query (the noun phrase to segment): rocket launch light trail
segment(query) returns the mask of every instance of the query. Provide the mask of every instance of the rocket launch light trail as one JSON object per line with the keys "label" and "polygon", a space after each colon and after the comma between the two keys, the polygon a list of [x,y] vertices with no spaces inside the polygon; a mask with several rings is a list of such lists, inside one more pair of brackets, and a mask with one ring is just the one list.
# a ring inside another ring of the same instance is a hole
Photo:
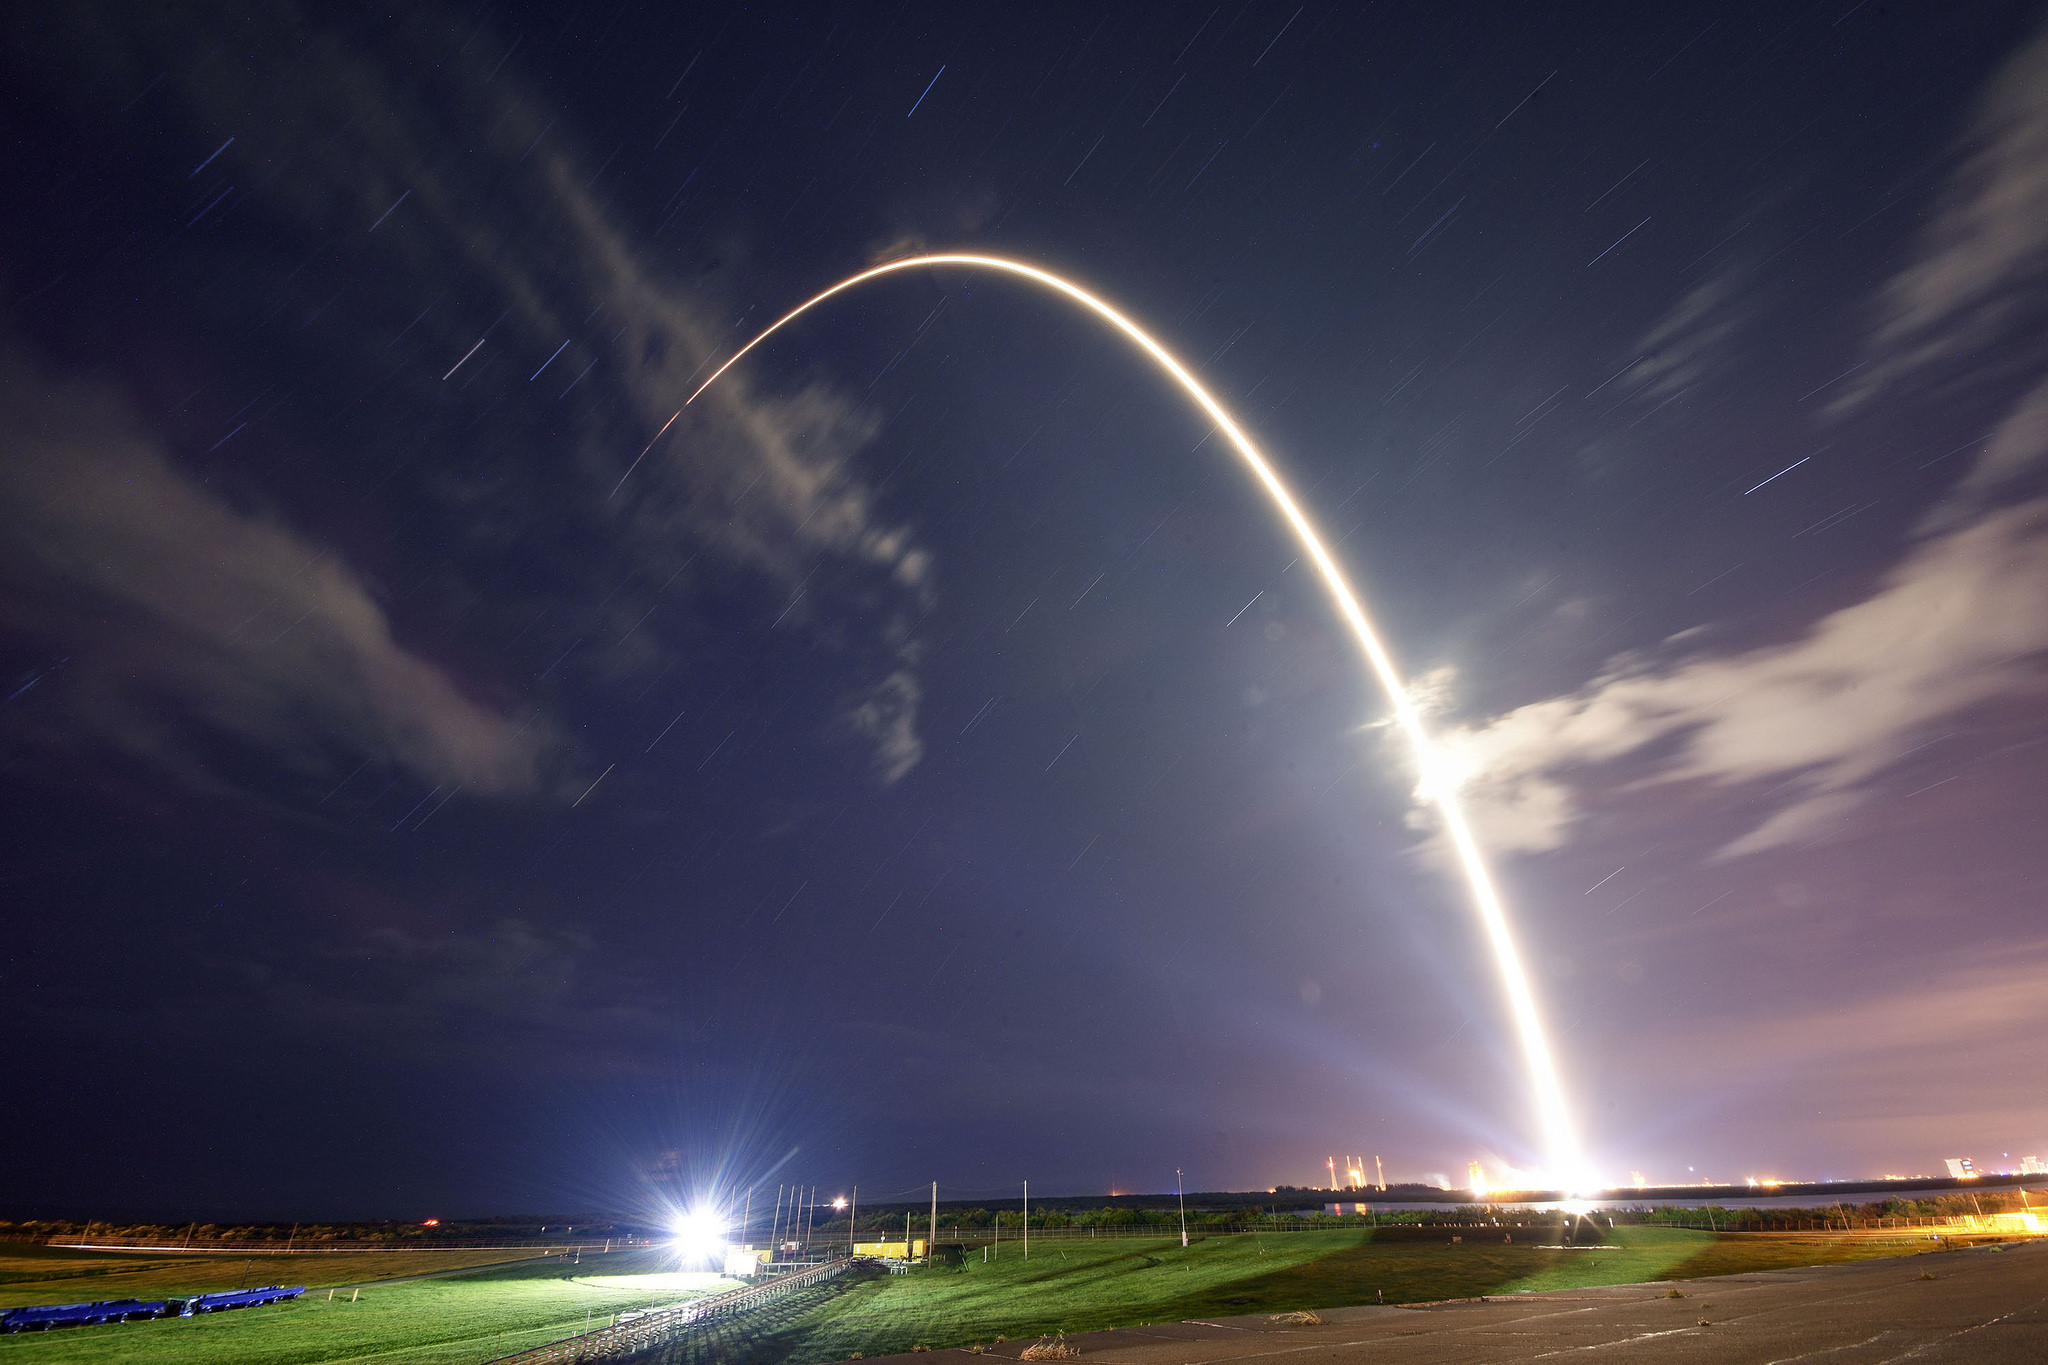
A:
{"label": "rocket launch light trail", "polygon": [[1438,809],[1490,948],[1520,1041],[1552,1177],[1570,1191],[1585,1181],[1576,1129],[1571,1117],[1548,1036],[1503,903],[1458,799],[1456,779],[1441,757],[1393,659],[1344,574],[1275,468],[1218,400],[1157,340],[1109,303],[1058,275],[1017,260],[977,254],[945,253],[894,260],[855,274],[810,298],[775,321],[728,359],[685,401],[687,407],[750,351],[789,323],[832,297],[883,276],[911,269],[952,266],[998,271],[1030,281],[1083,306],[1128,338],[1174,380],[1223,433],[1278,510],[1317,569],[1391,705],[1422,775],[1421,790]]}

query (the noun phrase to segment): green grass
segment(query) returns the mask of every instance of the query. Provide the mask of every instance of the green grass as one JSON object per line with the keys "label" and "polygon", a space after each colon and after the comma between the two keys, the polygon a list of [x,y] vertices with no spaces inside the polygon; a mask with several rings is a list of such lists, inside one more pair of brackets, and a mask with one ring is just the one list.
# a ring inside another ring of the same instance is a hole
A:
{"label": "green grass", "polygon": [[1126,1326],[1365,1303],[1395,1304],[1513,1292],[1686,1278],[1896,1254],[1907,1248],[1840,1239],[1728,1237],[1676,1228],[1616,1228],[1606,1250],[1558,1250],[1523,1242],[1373,1241],[1368,1229],[1209,1238],[1183,1252],[1176,1240],[1047,1242],[1035,1247],[1029,1263],[1008,1246],[999,1262],[984,1264],[977,1249],[963,1267],[856,1281],[768,1332],[735,1326],[728,1338],[670,1357],[742,1365],[759,1362],[793,1365],[906,1352],[920,1342],[936,1348]]}
{"label": "green grass", "polygon": [[[1535,1244],[1536,1233],[1512,1243],[1388,1229],[1380,1241],[1367,1229],[1208,1237],[1183,1251],[1176,1240],[1048,1240],[1035,1245],[1028,1263],[1013,1244],[985,1264],[978,1248],[962,1264],[898,1276],[845,1277],[710,1329],[662,1354],[673,1365],[798,1365],[907,1351],[918,1342],[937,1347],[1154,1323],[1385,1301],[1389,1304],[1744,1272],[1894,1254],[1923,1247],[1828,1236],[1726,1236],[1674,1228],[1626,1227],[1610,1232],[1604,1250],[1564,1250]],[[613,1279],[667,1269],[660,1252],[622,1252],[566,1264],[503,1265],[450,1277],[371,1285],[354,1304],[317,1289],[300,1302],[198,1319],[125,1324],[0,1339],[0,1365],[144,1365],[201,1359],[220,1365],[358,1361],[413,1365],[470,1365],[574,1333],[619,1311],[678,1302],[686,1294]],[[0,1303],[160,1295],[241,1283],[242,1261],[15,1249],[0,1256]],[[318,1283],[395,1278],[447,1266],[446,1254],[382,1253],[257,1259],[249,1283]]]}
{"label": "green grass", "polygon": [[129,1298],[151,1299],[173,1294],[208,1292],[254,1285],[281,1284],[324,1288],[329,1285],[367,1283],[526,1259],[538,1253],[528,1250],[336,1253],[238,1256],[225,1253],[124,1253],[22,1244],[0,1244],[0,1309],[27,1304]]}
{"label": "green grass", "polygon": [[[470,1365],[579,1332],[587,1320],[603,1325],[615,1312],[668,1305],[691,1296],[670,1288],[642,1290],[592,1286],[575,1275],[621,1276],[670,1269],[660,1252],[619,1252],[571,1266],[560,1261],[482,1269],[469,1274],[365,1287],[354,1303],[345,1289],[329,1300],[324,1288],[298,1301],[189,1319],[148,1321],[0,1337],[0,1365],[140,1365],[205,1360],[211,1365],[283,1365],[287,1362],[388,1362],[407,1365]],[[217,1286],[220,1270],[160,1268],[129,1277],[69,1278],[6,1285],[9,1303],[131,1296],[146,1280],[151,1296]],[[446,1254],[374,1253],[361,1258],[393,1262],[382,1278],[446,1266]],[[263,1272],[290,1258],[263,1257],[250,1283],[304,1283],[308,1280]],[[241,1262],[227,1268],[229,1289],[240,1281]],[[327,1263],[359,1258],[337,1254],[303,1260]],[[346,1271],[346,1278],[368,1279],[359,1263]],[[324,1283],[334,1283],[342,1268],[336,1266]]]}
{"label": "green grass", "polygon": [[1703,1231],[1638,1226],[1617,1228],[1606,1234],[1615,1250],[1571,1253],[1555,1264],[1488,1293],[1529,1292],[1612,1284],[1678,1280],[1827,1264],[1911,1254],[1930,1249],[1931,1243],[1826,1235],[1745,1234],[1726,1237]]}

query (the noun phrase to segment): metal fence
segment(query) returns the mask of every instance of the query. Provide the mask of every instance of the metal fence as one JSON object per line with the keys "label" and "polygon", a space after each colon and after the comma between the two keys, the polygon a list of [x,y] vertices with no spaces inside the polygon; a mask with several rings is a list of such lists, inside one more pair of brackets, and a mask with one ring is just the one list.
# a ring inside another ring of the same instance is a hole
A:
{"label": "metal fence", "polygon": [[[1082,1239],[1179,1240],[1180,1225],[1124,1224],[1042,1227],[1034,1223],[1029,1230],[1030,1241]],[[1349,1229],[1370,1225],[1362,1221],[1315,1223],[1289,1220],[1276,1222],[1190,1223],[1186,1231],[1191,1239],[1213,1236]],[[988,1227],[951,1227],[941,1224],[937,1234],[939,1242],[977,1245],[998,1240],[995,1229]],[[1023,1229],[1007,1224],[1000,1231],[1000,1241],[1004,1246],[1025,1241]],[[928,1234],[920,1227],[916,1235],[922,1237]]]}
{"label": "metal fence", "polygon": [[626,1321],[500,1358],[489,1365],[547,1365],[614,1358],[663,1345],[704,1323],[736,1315],[839,1276],[854,1264],[851,1257],[839,1257],[765,1282],[691,1301],[673,1308],[639,1314]]}

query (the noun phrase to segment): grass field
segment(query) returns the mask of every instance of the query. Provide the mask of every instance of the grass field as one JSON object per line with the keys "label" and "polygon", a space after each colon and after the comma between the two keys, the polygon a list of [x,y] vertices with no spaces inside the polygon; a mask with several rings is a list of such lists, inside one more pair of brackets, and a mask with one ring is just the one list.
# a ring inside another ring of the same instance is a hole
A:
{"label": "grass field", "polygon": [[1684,1229],[1617,1228],[1606,1250],[1561,1250],[1520,1243],[1373,1242],[1367,1230],[1210,1238],[1183,1251],[1176,1241],[1077,1241],[1036,1245],[1029,1263],[1007,1246],[1000,1261],[984,1264],[977,1249],[963,1267],[855,1282],[767,1332],[738,1319],[705,1342],[666,1355],[668,1361],[793,1365],[906,1352],[919,1343],[939,1348],[1046,1334],[1380,1301],[1392,1304],[1491,1294],[1694,1277],[1900,1254],[1901,1245],[1825,1237],[1729,1237]]}
{"label": "grass field", "polygon": [[[204,1360],[214,1365],[284,1365],[288,1362],[389,1362],[393,1365],[470,1365],[579,1332],[587,1321],[602,1325],[616,1312],[671,1304],[728,1284],[711,1276],[675,1277],[671,1256],[645,1250],[586,1257],[573,1267],[558,1256],[539,1263],[488,1266],[453,1276],[410,1278],[460,1265],[464,1254],[501,1261],[523,1253],[345,1253],[300,1257],[232,1259],[8,1248],[0,1257],[0,1305],[152,1296],[239,1285],[277,1283],[314,1286],[297,1302],[195,1318],[127,1323],[0,1337],[0,1361],[8,1365],[143,1365]],[[354,1302],[345,1289],[328,1298],[328,1286],[367,1282]]]}
{"label": "grass field", "polygon": [[[755,1314],[731,1320],[663,1354],[670,1365],[798,1365],[907,1351],[919,1342],[937,1347],[1158,1322],[1373,1302],[1395,1303],[1731,1273],[1899,1254],[1900,1244],[1836,1236],[1724,1236],[1681,1229],[1623,1226],[1602,1250],[1566,1250],[1520,1242],[1374,1239],[1366,1229],[1208,1238],[1183,1251],[1176,1240],[1046,1240],[1026,1262],[1014,1246],[985,1264],[978,1249],[960,1266],[838,1280]],[[673,1303],[709,1288],[710,1277],[675,1277],[661,1252],[635,1251],[565,1263],[501,1265],[433,1279],[401,1278],[448,1267],[448,1254],[385,1253],[256,1259],[249,1281],[315,1284],[302,1302],[205,1318],[106,1326],[0,1339],[0,1364],[146,1365],[200,1359],[225,1365],[283,1365],[287,1362],[388,1362],[392,1365],[471,1365],[573,1333],[618,1311]],[[0,1256],[0,1304],[162,1294],[241,1284],[244,1266],[186,1258],[20,1249]],[[374,1280],[357,1302],[325,1297],[325,1285]]]}
{"label": "grass field", "polygon": [[223,1253],[117,1252],[0,1244],[0,1309],[22,1304],[126,1298],[154,1299],[170,1294],[207,1292],[271,1283],[317,1287],[364,1284],[526,1259],[538,1253],[530,1250],[334,1253],[238,1256]]}

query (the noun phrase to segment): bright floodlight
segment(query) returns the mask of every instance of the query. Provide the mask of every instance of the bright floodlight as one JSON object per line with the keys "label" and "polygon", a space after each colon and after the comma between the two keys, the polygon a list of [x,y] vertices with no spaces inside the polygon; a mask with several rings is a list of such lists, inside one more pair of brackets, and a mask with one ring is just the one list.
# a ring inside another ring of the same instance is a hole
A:
{"label": "bright floodlight", "polygon": [[845,1196],[835,1198],[832,1202],[831,1207],[836,1210],[844,1210],[847,1206],[847,1200]]}
{"label": "bright floodlight", "polygon": [[715,1259],[722,1254],[726,1243],[724,1222],[714,1213],[703,1210],[692,1210],[678,1216],[672,1226],[675,1247],[688,1259]]}

